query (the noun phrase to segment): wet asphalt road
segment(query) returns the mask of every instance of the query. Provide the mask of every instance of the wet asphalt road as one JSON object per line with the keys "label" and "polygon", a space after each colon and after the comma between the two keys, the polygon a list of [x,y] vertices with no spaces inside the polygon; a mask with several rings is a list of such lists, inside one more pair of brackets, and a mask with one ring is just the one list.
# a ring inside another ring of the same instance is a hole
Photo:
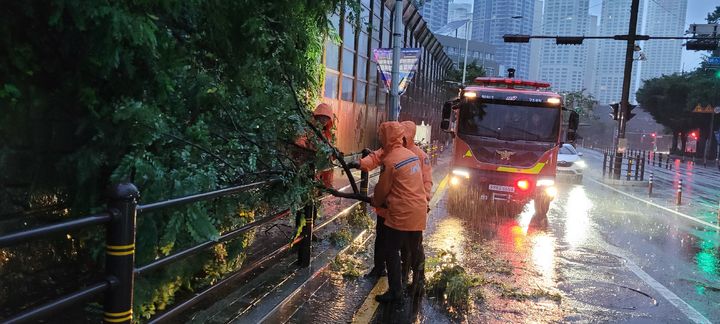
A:
{"label": "wet asphalt road", "polygon": [[[547,219],[535,218],[531,203],[522,214],[512,217],[492,217],[462,210],[455,214],[447,211],[447,185],[436,189],[437,202],[430,214],[425,238],[426,254],[431,256],[442,250],[452,251],[467,270],[501,286],[525,292],[543,291],[561,294],[561,301],[540,297],[514,299],[487,286],[473,288],[473,306],[466,316],[451,321],[431,300],[425,299],[419,319],[421,323],[467,322],[476,323],[581,322],[646,323],[720,323],[720,235],[714,210],[720,191],[720,176],[714,169],[679,163],[673,171],[655,169],[656,195],[647,199],[647,187],[617,187],[613,190],[601,182],[602,155],[585,149],[585,158],[589,166],[581,184],[559,183],[559,195],[551,205]],[[366,278],[352,279],[334,276],[310,296],[309,302],[295,312],[289,322],[297,322],[301,319],[348,321],[373,285]],[[674,189],[668,185],[683,177],[686,187],[683,206],[674,207]],[[483,300],[474,299],[476,290],[482,290]],[[511,271],[496,270],[507,266]]]}

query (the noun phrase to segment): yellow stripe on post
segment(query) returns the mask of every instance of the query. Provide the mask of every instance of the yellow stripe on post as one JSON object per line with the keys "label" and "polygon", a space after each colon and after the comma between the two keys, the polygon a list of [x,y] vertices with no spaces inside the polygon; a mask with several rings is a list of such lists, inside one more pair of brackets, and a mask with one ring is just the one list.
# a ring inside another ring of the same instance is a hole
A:
{"label": "yellow stripe on post", "polygon": [[110,251],[106,250],[106,254],[114,256],[121,256],[130,255],[134,253],[134,248],[133,250],[125,251]]}
{"label": "yellow stripe on post", "polygon": [[131,244],[127,245],[106,245],[106,249],[109,250],[121,250],[134,249],[135,245],[136,244]]}
{"label": "yellow stripe on post", "polygon": [[119,323],[123,322],[132,321],[132,315],[129,315],[123,318],[111,318],[105,317],[104,320],[105,322],[114,323]]}
{"label": "yellow stripe on post", "polygon": [[111,317],[121,317],[125,316],[130,315],[132,314],[132,310],[128,310],[128,311],[117,313],[104,312],[104,316]]}

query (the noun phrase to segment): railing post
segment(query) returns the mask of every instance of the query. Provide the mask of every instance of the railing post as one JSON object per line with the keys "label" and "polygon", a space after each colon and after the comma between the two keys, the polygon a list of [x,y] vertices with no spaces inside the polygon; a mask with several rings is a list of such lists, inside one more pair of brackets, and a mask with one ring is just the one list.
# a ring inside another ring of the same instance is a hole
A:
{"label": "railing post", "polygon": [[603,155],[603,159],[602,172],[604,178],[606,174],[607,154],[608,153],[604,153]]}
{"label": "railing post", "polygon": [[313,200],[312,200],[303,208],[303,214],[305,221],[305,223],[302,229],[301,234],[302,238],[298,245],[298,267],[306,267],[310,266],[312,246],[313,224],[313,219],[316,212]]}
{"label": "railing post", "polygon": [[676,205],[681,205],[682,197],[682,187],[683,187],[682,183],[682,179],[679,179],[677,190]]}
{"label": "railing post", "polygon": [[641,162],[640,167],[641,165],[640,174],[640,181],[644,181],[644,176],[645,166],[646,160],[644,156],[641,160]]}
{"label": "railing post", "polygon": [[104,310],[104,323],[131,323],[132,319],[135,254],[135,243],[137,207],[139,196],[139,190],[131,183],[116,184],[111,190],[108,210],[112,217],[106,231],[106,259],[105,270],[107,278],[112,281],[110,289],[105,293]]}
{"label": "railing post", "polygon": [[[361,195],[366,196],[368,195],[369,181],[369,172],[365,171],[361,171],[361,179],[360,186],[359,190]],[[362,207],[363,211],[366,216],[368,212],[368,204],[363,202]],[[369,154],[370,153],[365,150],[361,153],[363,158],[369,155]]]}
{"label": "railing post", "polygon": [[636,155],[635,160],[634,166],[635,168],[634,179],[635,181],[639,180],[639,170],[642,164],[642,160],[640,159],[639,155]]}
{"label": "railing post", "polygon": [[631,180],[632,170],[632,157],[628,156],[627,168],[626,173],[626,179],[627,181]]}
{"label": "railing post", "polygon": [[652,196],[653,186],[653,174],[652,170],[651,173],[649,177],[649,183],[648,192],[648,196],[650,197]]}

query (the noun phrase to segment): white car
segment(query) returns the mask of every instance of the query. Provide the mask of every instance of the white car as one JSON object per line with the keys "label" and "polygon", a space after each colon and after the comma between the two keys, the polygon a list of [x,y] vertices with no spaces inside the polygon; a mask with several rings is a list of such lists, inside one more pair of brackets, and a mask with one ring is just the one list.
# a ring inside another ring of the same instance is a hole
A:
{"label": "white car", "polygon": [[581,159],[582,153],[577,152],[575,148],[570,144],[563,144],[558,153],[557,172],[558,178],[566,177],[571,178],[577,182],[582,182],[583,171],[586,167],[586,163]]}

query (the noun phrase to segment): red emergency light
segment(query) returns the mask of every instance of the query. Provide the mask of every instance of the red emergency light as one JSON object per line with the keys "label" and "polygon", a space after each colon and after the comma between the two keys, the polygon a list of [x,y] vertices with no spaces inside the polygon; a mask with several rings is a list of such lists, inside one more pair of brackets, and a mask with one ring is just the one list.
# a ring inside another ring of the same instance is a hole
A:
{"label": "red emergency light", "polygon": [[651,135],[654,139],[656,137],[656,133],[652,133]]}
{"label": "red emergency light", "polygon": [[505,85],[509,88],[513,88],[514,86],[518,86],[533,87],[537,89],[544,88],[549,88],[551,85],[545,82],[533,81],[518,79],[506,78],[482,77],[478,77],[473,80],[477,84],[481,84],[486,86],[501,85]]}
{"label": "red emergency light", "polygon": [[697,135],[696,132],[691,132],[690,135],[693,139],[697,139]]}
{"label": "red emergency light", "polygon": [[530,187],[530,183],[528,180],[524,179],[520,180],[519,179],[516,183],[516,187],[522,191],[527,191]]}

